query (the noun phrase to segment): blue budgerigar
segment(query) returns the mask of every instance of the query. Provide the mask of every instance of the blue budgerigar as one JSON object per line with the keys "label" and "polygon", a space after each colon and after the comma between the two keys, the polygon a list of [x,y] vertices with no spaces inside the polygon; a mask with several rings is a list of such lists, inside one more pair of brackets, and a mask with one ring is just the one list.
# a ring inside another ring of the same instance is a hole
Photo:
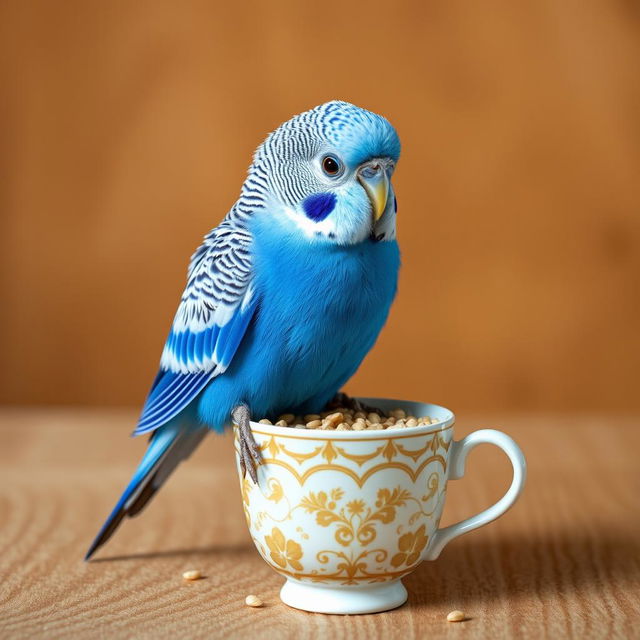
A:
{"label": "blue budgerigar", "polygon": [[388,315],[397,287],[399,251],[396,239],[396,200],[390,181],[401,150],[397,133],[385,118],[342,101],[331,101],[290,119],[273,132],[257,150],[237,202],[191,257],[186,286],[161,357],[160,369],[146,401],[135,434],[151,434],[149,446],[133,478],[88,551],[87,559],[109,538],[125,516],[137,515],[182,460],[188,457],[210,430],[222,430],[231,420],[238,424],[242,467],[256,483],[256,467],[261,458],[250,429],[250,417],[276,416],[286,411],[301,414],[320,412],[354,373],[374,343]]}

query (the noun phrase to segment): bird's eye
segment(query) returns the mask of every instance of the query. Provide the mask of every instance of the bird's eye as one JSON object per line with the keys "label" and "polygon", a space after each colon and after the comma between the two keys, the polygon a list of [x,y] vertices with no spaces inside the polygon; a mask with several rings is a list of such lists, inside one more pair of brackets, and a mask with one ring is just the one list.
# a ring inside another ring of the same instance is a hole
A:
{"label": "bird's eye", "polygon": [[331,177],[335,177],[341,173],[342,169],[342,164],[340,160],[336,157],[332,155],[328,155],[323,158],[322,163],[322,168],[325,174]]}

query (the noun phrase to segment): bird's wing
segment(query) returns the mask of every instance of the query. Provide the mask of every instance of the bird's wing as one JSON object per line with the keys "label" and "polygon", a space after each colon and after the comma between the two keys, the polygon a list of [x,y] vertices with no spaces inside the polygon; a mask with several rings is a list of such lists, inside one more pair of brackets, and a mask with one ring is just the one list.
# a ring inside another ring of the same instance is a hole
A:
{"label": "bird's wing", "polygon": [[250,249],[252,236],[249,231],[226,220],[211,232],[193,256],[190,264],[187,283],[162,355],[160,370],[151,388],[135,431],[136,435],[151,431],[166,423],[188,405],[212,379],[226,370],[238,348],[256,308],[257,301],[252,284],[252,267]]}

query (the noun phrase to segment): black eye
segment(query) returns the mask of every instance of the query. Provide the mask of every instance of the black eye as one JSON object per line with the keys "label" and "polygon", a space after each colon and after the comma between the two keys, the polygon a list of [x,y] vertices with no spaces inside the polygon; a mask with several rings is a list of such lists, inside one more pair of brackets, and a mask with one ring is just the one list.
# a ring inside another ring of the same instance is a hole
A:
{"label": "black eye", "polygon": [[328,155],[323,158],[322,163],[322,167],[325,174],[331,177],[334,177],[340,173],[342,169],[342,166],[340,160],[334,156]]}

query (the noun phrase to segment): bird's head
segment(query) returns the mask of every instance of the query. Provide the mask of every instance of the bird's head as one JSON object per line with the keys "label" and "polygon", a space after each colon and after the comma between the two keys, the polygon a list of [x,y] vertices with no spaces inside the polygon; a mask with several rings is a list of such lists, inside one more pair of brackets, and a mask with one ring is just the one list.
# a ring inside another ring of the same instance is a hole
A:
{"label": "bird's head", "polygon": [[275,130],[258,149],[244,186],[242,196],[249,199],[267,193],[269,210],[293,231],[302,233],[309,238],[341,244],[354,244],[369,238],[380,241],[395,239],[396,201],[391,180],[400,152],[400,143],[396,131],[385,118],[345,102],[331,101],[294,117]]}

